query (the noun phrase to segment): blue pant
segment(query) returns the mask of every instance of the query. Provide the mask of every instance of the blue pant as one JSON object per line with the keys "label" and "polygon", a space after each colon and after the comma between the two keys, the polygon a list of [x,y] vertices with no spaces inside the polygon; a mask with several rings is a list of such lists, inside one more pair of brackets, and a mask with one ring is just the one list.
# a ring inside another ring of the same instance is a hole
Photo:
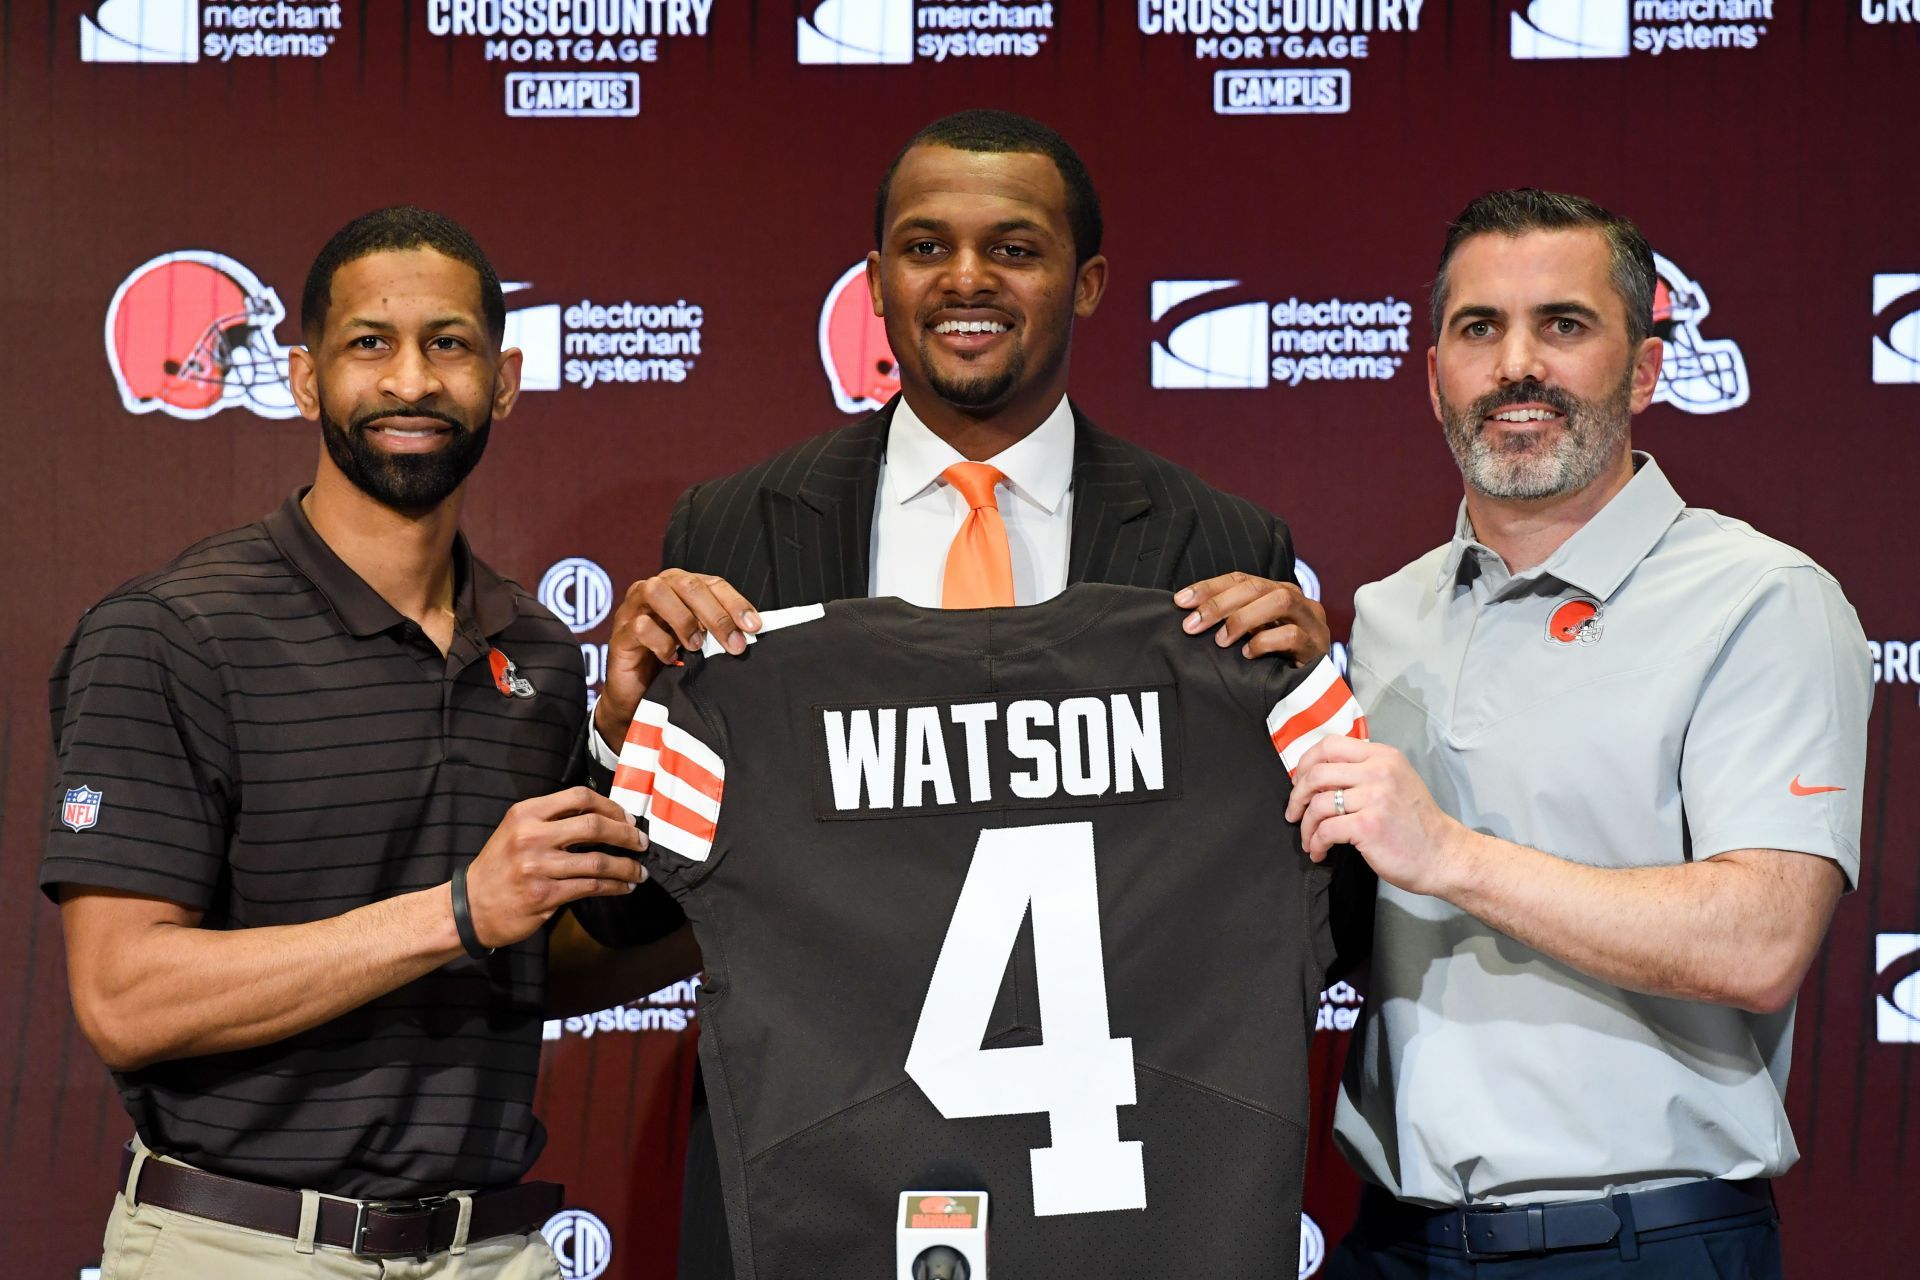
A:
{"label": "blue pant", "polygon": [[1778,1224],[1771,1214],[1679,1227],[1624,1238],[1606,1246],[1565,1250],[1539,1255],[1513,1255],[1494,1259],[1472,1258],[1458,1251],[1423,1244],[1395,1243],[1370,1234],[1365,1215],[1331,1255],[1316,1280],[1602,1280],[1779,1280],[1783,1277]]}

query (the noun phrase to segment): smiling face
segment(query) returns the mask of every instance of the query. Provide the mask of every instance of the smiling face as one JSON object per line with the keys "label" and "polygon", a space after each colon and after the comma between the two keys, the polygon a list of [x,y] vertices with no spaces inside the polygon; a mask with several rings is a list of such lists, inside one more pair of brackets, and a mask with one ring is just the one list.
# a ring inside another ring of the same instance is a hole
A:
{"label": "smiling face", "polygon": [[357,488],[388,507],[411,513],[433,509],[458,490],[483,453],[492,418],[509,413],[518,391],[519,351],[498,352],[482,317],[479,276],[473,268],[430,248],[372,253],[342,265],[332,278],[325,322],[310,349],[296,354],[292,370],[295,395],[304,415],[321,423],[328,461]]}
{"label": "smiling face", "polygon": [[880,251],[869,257],[868,274],[875,312],[883,318],[904,391],[923,420],[941,404],[970,417],[1029,416],[1034,426],[1065,396],[1072,321],[1093,314],[1105,285],[1105,260],[1096,256],[1076,266],[1065,184],[1052,160],[1041,154],[978,152],[928,145],[913,147],[902,159],[892,178]]}
{"label": "smiling face", "polygon": [[1607,240],[1598,230],[1578,229],[1473,235],[1458,246],[1447,267],[1447,311],[1429,362],[1431,399],[1469,488],[1492,498],[1537,500],[1579,492],[1605,474],[1625,466],[1631,417],[1650,403],[1660,368],[1661,345],[1657,337],[1630,344],[1624,300],[1612,283]]}

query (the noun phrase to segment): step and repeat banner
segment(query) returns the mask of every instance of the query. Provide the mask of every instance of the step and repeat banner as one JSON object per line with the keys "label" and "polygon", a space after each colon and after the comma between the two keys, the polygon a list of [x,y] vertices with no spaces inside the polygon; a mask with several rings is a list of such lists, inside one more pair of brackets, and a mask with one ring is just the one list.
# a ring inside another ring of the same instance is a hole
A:
{"label": "step and repeat banner", "polygon": [[[319,245],[350,216],[387,203],[426,204],[468,225],[509,283],[509,339],[526,353],[526,393],[475,477],[466,526],[481,554],[531,589],[578,634],[590,677],[602,670],[609,609],[629,581],[654,570],[670,504],[681,489],[874,408],[898,386],[861,280],[878,178],[920,124],[961,106],[1006,106],[1052,123],[1082,152],[1105,202],[1113,287],[1075,336],[1074,395],[1095,420],[1284,515],[1341,639],[1355,589],[1448,537],[1460,482],[1425,399],[1426,293],[1447,219],[1490,187],[1531,184],[1584,193],[1637,219],[1658,251],[1667,373],[1635,432],[1691,503],[1724,510],[1810,552],[1846,586],[1876,660],[1862,885],[1844,901],[1800,1002],[1790,1108],[1804,1158],[1779,1189],[1793,1274],[1891,1274],[1914,1266],[1894,1205],[1920,1163],[1920,588],[1913,542],[1920,445],[1920,4],[1904,0],[991,0],[46,0],[0,4],[0,341],[5,640],[0,945],[0,1229],[13,1275],[68,1278],[94,1265],[127,1117],[69,1012],[58,912],[34,888],[49,765],[45,675],[78,614],[112,587],[209,533],[259,517],[312,475],[318,434],[294,412],[283,376],[301,281]],[[594,1015],[549,1024],[539,1103],[551,1140],[536,1174],[568,1183],[570,1207],[547,1227],[567,1279],[671,1277],[698,1013],[691,981]],[[1356,1186],[1323,1133],[1361,992],[1340,985],[1322,999],[1303,1277],[1350,1222]],[[1206,985],[1225,975],[1170,971],[1168,983]]]}

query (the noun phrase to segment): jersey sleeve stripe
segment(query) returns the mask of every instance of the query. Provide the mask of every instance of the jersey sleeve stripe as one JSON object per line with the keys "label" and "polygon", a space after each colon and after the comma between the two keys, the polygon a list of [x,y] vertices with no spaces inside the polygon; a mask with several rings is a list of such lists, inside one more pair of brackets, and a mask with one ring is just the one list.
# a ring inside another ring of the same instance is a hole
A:
{"label": "jersey sleeve stripe", "polygon": [[724,788],[724,762],[710,747],[673,723],[665,705],[644,700],[638,706],[621,751],[609,796],[637,817],[647,819],[650,838],[663,847],[701,861],[710,855]]}
{"label": "jersey sleeve stripe", "polygon": [[673,770],[689,780],[703,772],[710,781],[713,789],[709,794],[718,800],[720,787],[725,775],[725,765],[717,754],[704,743],[670,721],[663,727],[661,751],[662,769],[668,768],[671,760]]}
{"label": "jersey sleeve stripe", "polygon": [[1273,745],[1290,773],[1313,745],[1326,736],[1341,735],[1364,739],[1367,733],[1364,714],[1349,689],[1328,661],[1323,659],[1319,667],[1298,687],[1281,700],[1270,713],[1268,719]]}
{"label": "jersey sleeve stripe", "polygon": [[658,812],[661,804],[671,801],[682,809],[698,815],[707,822],[717,822],[721,807],[718,799],[695,787],[682,777],[663,771],[654,778],[654,812]]}
{"label": "jersey sleeve stripe", "polygon": [[718,775],[670,746],[659,754],[658,770],[660,774],[675,777],[689,788],[709,798],[717,804],[722,799],[723,785],[723,775]]}

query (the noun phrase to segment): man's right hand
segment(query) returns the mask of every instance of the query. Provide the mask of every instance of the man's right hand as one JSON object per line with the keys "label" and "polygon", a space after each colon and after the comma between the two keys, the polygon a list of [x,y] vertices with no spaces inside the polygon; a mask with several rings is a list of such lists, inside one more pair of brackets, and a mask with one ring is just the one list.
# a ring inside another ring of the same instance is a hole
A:
{"label": "man's right hand", "polygon": [[676,663],[679,649],[698,649],[710,633],[733,655],[743,654],[747,646],[746,633],[758,630],[761,621],[753,606],[722,577],[668,568],[653,577],[631,584],[613,618],[605,678],[594,712],[594,727],[611,750],[618,753],[639,700],[662,666]]}
{"label": "man's right hand", "polygon": [[[474,928],[481,944],[490,948],[511,945],[535,933],[562,905],[587,897],[626,894],[647,878],[636,856],[647,847],[647,840],[621,806],[583,785],[514,804],[470,865],[467,874],[468,897]],[[587,845],[611,846],[635,856],[573,848]]]}

